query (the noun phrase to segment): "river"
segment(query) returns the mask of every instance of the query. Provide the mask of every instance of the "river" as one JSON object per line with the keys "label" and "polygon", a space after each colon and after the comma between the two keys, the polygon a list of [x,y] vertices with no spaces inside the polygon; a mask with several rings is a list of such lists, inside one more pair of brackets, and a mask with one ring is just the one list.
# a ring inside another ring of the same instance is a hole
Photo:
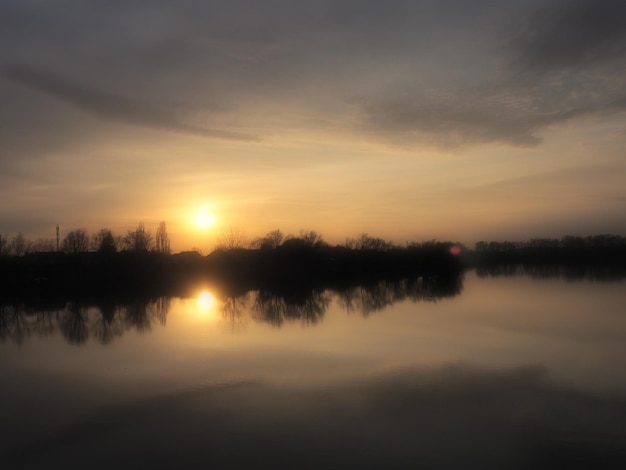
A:
{"label": "river", "polygon": [[228,293],[213,285],[198,285],[194,297],[30,303],[6,305],[0,309],[0,465],[4,468],[147,466],[154,468],[182,467],[253,468],[626,468],[626,281],[522,276],[479,276],[472,270],[460,278],[441,282],[428,279],[296,292],[266,292]]}

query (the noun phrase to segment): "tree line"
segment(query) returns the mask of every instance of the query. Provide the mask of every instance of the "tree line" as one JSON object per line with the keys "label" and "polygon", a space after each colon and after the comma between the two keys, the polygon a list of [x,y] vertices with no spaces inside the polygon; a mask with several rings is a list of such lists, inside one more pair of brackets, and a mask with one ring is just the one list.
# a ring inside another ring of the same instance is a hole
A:
{"label": "tree line", "polygon": [[19,257],[32,253],[61,252],[69,254],[76,254],[90,252],[110,254],[122,251],[142,252],[153,251],[170,254],[170,240],[165,222],[159,223],[155,236],[140,222],[135,229],[127,231],[126,235],[115,234],[111,229],[103,228],[90,235],[86,229],[80,228],[71,230],[60,240],[57,229],[57,238],[39,238],[34,241],[28,239],[20,232],[10,239],[0,234],[0,256],[14,256]]}
{"label": "tree line", "polygon": [[60,243],[60,251],[38,252],[13,251],[11,256],[0,257],[0,284],[6,288],[4,295],[16,297],[63,295],[68,294],[99,295],[115,292],[144,292],[156,295],[164,295],[175,292],[202,279],[222,280],[243,290],[270,289],[277,285],[299,288],[306,286],[328,287],[332,285],[350,285],[382,279],[399,279],[419,275],[438,275],[444,273],[458,273],[462,268],[461,258],[452,248],[460,249],[455,243],[432,241],[399,246],[364,233],[342,244],[330,246],[316,230],[301,231],[298,235],[285,235],[279,230],[274,230],[261,237],[248,241],[239,231],[233,230],[223,233],[214,251],[205,257],[195,251],[171,254],[165,223],[161,223],[155,237],[141,223],[122,238],[116,238],[111,231],[101,230],[90,238],[84,229],[70,231]]}
{"label": "tree line", "polygon": [[[270,231],[261,237],[249,238],[241,229],[229,228],[217,236],[214,253],[222,253],[231,251],[254,250],[266,251],[279,249],[295,252],[302,249],[336,248],[362,252],[379,253],[418,250],[437,250],[454,248],[467,264],[474,265],[555,262],[563,263],[572,262],[610,261],[626,263],[626,238],[618,235],[604,234],[584,237],[567,235],[559,239],[551,238],[535,238],[525,241],[478,241],[472,249],[460,243],[432,240],[420,242],[413,241],[400,244],[364,233],[333,246],[325,240],[321,234],[314,230],[301,230],[298,235],[284,233],[278,229]],[[19,257],[30,253],[57,252],[72,254],[91,252],[110,254],[118,252],[154,252],[171,255],[170,240],[166,224],[163,220],[158,226],[154,236],[142,222],[124,235],[115,234],[112,230],[104,228],[92,234],[81,228],[71,230],[60,240],[57,226],[57,238],[39,238],[34,241],[28,239],[20,232],[11,239],[0,234],[0,256],[10,256]]]}
{"label": "tree line", "polygon": [[[162,221],[155,236],[141,223],[121,238],[106,228],[89,237],[85,229],[72,230],[59,241],[59,251],[39,253],[27,250],[20,235],[6,244],[11,246],[10,256],[0,256],[0,295],[17,297],[63,295],[70,293],[97,295],[115,292],[144,292],[153,295],[169,295],[203,279],[222,281],[238,287],[241,291],[267,289],[284,286],[290,290],[313,286],[320,288],[355,285],[386,279],[398,280],[418,276],[436,276],[453,277],[467,268],[475,268],[486,274],[499,272],[500,267],[518,265],[527,268],[543,265],[567,265],[570,272],[578,275],[582,268],[593,267],[596,277],[612,276],[626,271],[626,238],[612,235],[600,235],[582,238],[569,236],[558,239],[532,239],[526,242],[478,242],[473,250],[459,243],[433,240],[398,244],[363,233],[340,244],[332,245],[326,242],[320,233],[312,230],[302,231],[297,235],[285,235],[279,230],[273,230],[260,237],[249,240],[238,230],[225,231],[218,240],[215,250],[205,257],[195,250],[171,255],[166,226]],[[596,268],[610,268],[606,275]]]}
{"label": "tree line", "polygon": [[280,248],[327,248],[332,247],[352,250],[386,252],[399,249],[424,248],[436,246],[441,244],[458,246],[466,249],[462,244],[443,241],[432,240],[421,242],[412,241],[404,244],[399,244],[370,235],[364,232],[353,238],[349,237],[342,243],[333,246],[324,239],[321,233],[314,230],[300,230],[299,234],[285,234],[278,229],[267,232],[264,236],[249,239],[242,230],[232,228],[223,232],[217,239],[215,251],[223,251],[247,249],[270,250]]}
{"label": "tree line", "polygon": [[474,264],[479,266],[492,265],[551,264],[608,264],[626,266],[626,237],[608,234],[597,235],[584,237],[568,235],[559,239],[549,238],[533,238],[527,241],[515,242],[505,241],[501,242],[493,241],[489,242],[483,241],[476,243],[475,248],[472,254]]}
{"label": "tree line", "polygon": [[[127,230],[126,235],[118,235],[106,227],[90,235],[85,228],[71,229],[62,239],[40,238],[34,241],[27,238],[20,232],[12,238],[0,234],[0,256],[21,256],[32,253],[58,252],[73,254],[90,252],[105,253],[115,253],[121,251],[171,253],[170,238],[167,232],[166,222],[160,222],[154,236],[141,221],[134,230]],[[331,247],[319,232],[312,230],[301,230],[298,235],[290,234],[285,235],[280,229],[269,231],[265,235],[253,238],[247,237],[244,231],[237,228],[228,228],[216,237],[215,251],[225,251],[246,249],[253,250],[269,250],[281,247],[293,249]],[[362,232],[358,237],[345,238],[345,242],[335,246],[354,250],[377,251],[389,251],[395,249],[433,246],[439,243],[449,243],[434,240],[423,242],[408,242],[403,246]]]}

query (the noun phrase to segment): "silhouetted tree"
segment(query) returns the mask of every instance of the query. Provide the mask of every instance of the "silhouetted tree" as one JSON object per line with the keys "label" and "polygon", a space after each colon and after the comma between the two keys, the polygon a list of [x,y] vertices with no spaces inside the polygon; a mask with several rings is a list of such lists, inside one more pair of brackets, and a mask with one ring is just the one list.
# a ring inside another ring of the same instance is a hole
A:
{"label": "silhouetted tree", "polygon": [[56,244],[54,239],[47,238],[38,238],[33,245],[33,252],[48,252],[55,251]]}
{"label": "silhouetted tree", "polygon": [[364,250],[377,251],[386,251],[393,248],[393,244],[380,238],[370,236],[366,233],[362,233],[355,239],[346,239],[345,247],[352,249]]}
{"label": "silhouetted tree", "polygon": [[129,230],[126,236],[123,240],[125,248],[129,250],[136,252],[142,252],[147,251],[151,249],[153,245],[153,240],[150,232],[146,231],[143,223],[139,223],[137,227],[133,232]]}
{"label": "silhouetted tree", "polygon": [[32,243],[24,237],[24,235],[20,232],[11,240],[9,248],[10,253],[16,256],[22,256],[27,253],[31,251],[32,247]]}
{"label": "silhouetted tree", "polygon": [[560,244],[563,248],[570,250],[577,250],[584,249],[585,245],[585,241],[582,237],[570,236],[566,236],[561,239]]}
{"label": "silhouetted tree", "polygon": [[313,230],[302,231],[301,229],[299,237],[306,245],[312,247],[316,247],[325,246],[326,244],[321,234]]}
{"label": "silhouetted tree", "polygon": [[89,238],[86,229],[77,229],[71,231],[67,234],[63,240],[62,245],[62,251],[73,254],[85,252],[88,250],[89,244]]}
{"label": "silhouetted tree", "polygon": [[288,235],[283,242],[283,246],[290,249],[295,249],[319,247],[327,246],[321,235],[317,232],[313,230],[301,230],[298,236]]}
{"label": "silhouetted tree", "polygon": [[239,248],[244,248],[248,245],[247,238],[245,234],[242,230],[235,228],[230,228],[228,231],[224,231],[218,238],[216,244],[216,249],[221,250],[231,250]]}
{"label": "silhouetted tree", "polygon": [[170,242],[169,237],[167,233],[166,226],[166,222],[160,222],[156,234],[156,251],[167,254],[170,254]]}
{"label": "silhouetted tree", "polygon": [[8,241],[4,235],[3,237],[0,233],[0,256],[7,256],[9,253],[9,245]]}
{"label": "silhouetted tree", "polygon": [[266,249],[274,249],[280,246],[285,237],[281,231],[277,229],[269,232],[264,236],[256,239],[251,243],[251,247],[255,248]]}
{"label": "silhouetted tree", "polygon": [[92,236],[91,243],[91,249],[99,253],[106,254],[111,254],[117,252],[117,244],[114,236],[112,232],[108,229],[102,229]]}

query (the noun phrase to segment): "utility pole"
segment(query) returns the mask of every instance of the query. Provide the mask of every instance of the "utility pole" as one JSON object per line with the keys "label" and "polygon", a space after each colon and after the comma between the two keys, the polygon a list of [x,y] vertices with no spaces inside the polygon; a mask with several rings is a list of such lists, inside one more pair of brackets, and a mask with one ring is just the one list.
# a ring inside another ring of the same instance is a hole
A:
{"label": "utility pole", "polygon": [[58,253],[59,249],[59,227],[57,224],[56,229],[56,250]]}

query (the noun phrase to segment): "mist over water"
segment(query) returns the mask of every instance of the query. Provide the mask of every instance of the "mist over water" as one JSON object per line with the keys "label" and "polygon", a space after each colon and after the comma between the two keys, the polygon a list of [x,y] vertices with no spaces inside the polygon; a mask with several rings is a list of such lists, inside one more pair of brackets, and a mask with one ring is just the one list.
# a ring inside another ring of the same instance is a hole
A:
{"label": "mist over water", "polygon": [[472,271],[453,279],[420,278],[333,289],[255,291],[233,294],[218,286],[198,285],[190,298],[99,299],[3,305],[0,314],[0,368],[5,386],[0,388],[1,431],[0,458],[3,468],[36,468],[82,462],[93,468],[106,468],[119,462],[163,468],[179,465],[214,465],[223,468],[277,467],[321,468],[414,468],[418,463],[433,468],[564,468],[620,468],[626,461],[626,345],[626,300],[623,277],[600,282],[592,276],[478,273]]}

